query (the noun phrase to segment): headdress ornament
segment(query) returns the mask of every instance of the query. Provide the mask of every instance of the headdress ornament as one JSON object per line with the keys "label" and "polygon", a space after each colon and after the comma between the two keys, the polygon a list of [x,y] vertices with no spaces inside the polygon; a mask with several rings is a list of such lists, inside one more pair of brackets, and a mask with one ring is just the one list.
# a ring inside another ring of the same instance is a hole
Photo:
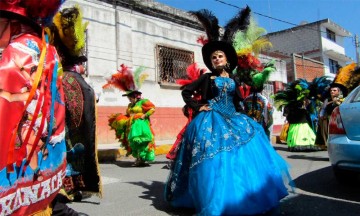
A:
{"label": "headdress ornament", "polygon": [[251,86],[253,91],[261,91],[265,83],[269,78],[271,73],[276,71],[275,65],[273,60],[264,65],[258,58],[261,51],[271,46],[271,43],[265,38],[261,36],[267,32],[264,28],[259,27],[253,18],[249,18],[249,24],[247,28],[243,31],[239,31],[235,34],[233,42],[234,47],[237,53],[238,61],[237,74],[242,81],[247,85]]}
{"label": "headdress ornament", "polygon": [[309,97],[310,90],[309,89],[309,83],[304,79],[298,79],[288,84],[287,84],[284,90],[279,91],[275,94],[272,96],[274,100],[274,107],[279,111],[281,111],[283,107],[287,106],[294,107],[298,107],[302,106],[305,99]]}
{"label": "headdress ornament", "polygon": [[45,0],[47,1],[39,0],[0,0],[0,17],[10,17],[25,21],[34,27],[38,31],[40,31],[40,27],[45,26],[50,23],[53,17],[62,4],[66,0]]}
{"label": "headdress ornament", "polygon": [[[218,19],[208,10],[204,9],[190,13],[196,17],[205,29],[207,37],[207,43],[203,38],[202,43],[206,42],[202,49],[203,60],[206,66],[211,70],[213,70],[211,61],[210,57],[213,52],[217,50],[220,50],[224,52],[228,61],[230,71],[236,68],[237,62],[237,58],[236,53],[232,45],[232,42],[234,35],[237,31],[246,29],[249,21],[250,8],[246,7],[245,9],[240,11],[236,16],[227,23],[223,29],[218,25]],[[223,30],[223,35],[219,31]]]}
{"label": "headdress ornament", "polygon": [[310,83],[309,90],[310,90],[309,94],[309,98],[313,100],[318,100],[322,102],[330,95],[329,92],[329,88],[332,81],[331,80],[328,76],[320,76],[322,77],[317,77],[313,79],[314,80]]}
{"label": "headdress ornament", "polygon": [[103,87],[105,89],[113,87],[125,92],[127,92],[121,96],[130,96],[136,94],[142,94],[139,90],[141,87],[143,83],[148,76],[149,75],[142,72],[146,69],[143,67],[139,67],[134,70],[134,71],[128,67],[126,65],[122,64],[120,69],[114,74],[111,77],[108,81]]}
{"label": "headdress ornament", "polygon": [[352,63],[340,68],[337,73],[333,81],[330,85],[330,87],[336,87],[340,88],[342,92],[344,97],[346,97],[348,93],[352,91],[354,88],[360,84],[360,68],[356,68],[356,63]]}
{"label": "headdress ornament", "polygon": [[187,78],[185,79],[178,79],[177,78],[176,83],[181,85],[182,86],[188,85],[189,84],[198,79],[202,73],[203,71],[204,73],[205,69],[200,69],[196,63],[192,63],[194,64],[189,65],[186,70],[187,74]]}
{"label": "headdress ornament", "polygon": [[69,8],[65,8],[58,12],[54,17],[52,26],[46,29],[50,36],[51,43],[55,45],[62,59],[63,66],[71,65],[87,61],[87,58],[83,54],[83,50],[85,46],[85,34],[88,22],[83,22],[82,12],[78,4],[74,6]]}

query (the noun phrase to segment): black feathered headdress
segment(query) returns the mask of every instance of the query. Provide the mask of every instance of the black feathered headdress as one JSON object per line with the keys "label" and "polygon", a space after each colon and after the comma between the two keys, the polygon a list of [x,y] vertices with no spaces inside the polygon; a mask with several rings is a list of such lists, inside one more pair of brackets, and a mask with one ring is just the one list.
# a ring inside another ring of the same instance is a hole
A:
{"label": "black feathered headdress", "polygon": [[224,52],[230,65],[229,69],[231,71],[236,68],[237,64],[237,55],[235,50],[232,45],[232,41],[234,36],[237,31],[245,30],[249,24],[250,12],[251,11],[249,6],[242,10],[233,18],[227,23],[223,29],[221,29],[218,23],[218,19],[215,17],[211,11],[204,9],[197,11],[189,12],[197,18],[204,28],[207,35],[208,41],[202,48],[203,61],[208,68],[213,71],[210,57],[213,52],[217,50],[220,50]]}

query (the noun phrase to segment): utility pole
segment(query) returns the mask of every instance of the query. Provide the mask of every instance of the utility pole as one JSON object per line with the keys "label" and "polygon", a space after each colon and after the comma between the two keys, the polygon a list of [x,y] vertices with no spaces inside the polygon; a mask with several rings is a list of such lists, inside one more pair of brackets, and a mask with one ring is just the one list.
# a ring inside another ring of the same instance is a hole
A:
{"label": "utility pole", "polygon": [[358,35],[356,33],[355,35],[355,42],[356,56],[357,65],[359,66],[360,64],[359,47],[360,48]]}

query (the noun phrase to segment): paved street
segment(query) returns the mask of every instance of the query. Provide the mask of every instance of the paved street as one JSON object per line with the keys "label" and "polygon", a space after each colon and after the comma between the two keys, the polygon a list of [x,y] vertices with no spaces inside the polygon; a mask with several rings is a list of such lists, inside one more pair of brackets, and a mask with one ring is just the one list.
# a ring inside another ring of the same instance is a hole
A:
{"label": "paved street", "polygon": [[[100,164],[100,168],[103,184],[104,197],[101,199],[97,197],[91,197],[80,203],[72,203],[69,206],[80,212],[86,213],[92,216],[113,216],[117,215],[122,216],[129,216],[134,215],[138,216],[187,215],[193,215],[191,211],[172,209],[163,199],[163,194],[164,182],[166,181],[168,170],[164,168],[167,162],[166,156],[162,155],[157,157],[156,162],[152,163],[150,167],[131,167],[133,160],[126,157],[120,161]],[[291,166],[291,174],[296,185],[294,192],[290,191],[290,195],[282,201],[280,209],[281,215],[292,216],[360,216],[360,185],[355,185],[341,186],[336,182],[332,172],[326,151],[318,152],[302,152],[292,153],[287,151],[286,145],[280,144],[273,144],[277,151],[288,161]]]}

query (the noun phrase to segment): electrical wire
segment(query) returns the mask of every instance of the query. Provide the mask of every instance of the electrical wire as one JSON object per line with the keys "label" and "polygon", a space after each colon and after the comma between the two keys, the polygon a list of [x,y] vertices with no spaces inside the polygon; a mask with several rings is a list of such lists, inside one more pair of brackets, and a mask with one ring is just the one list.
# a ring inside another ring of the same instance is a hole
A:
{"label": "electrical wire", "polygon": [[[298,25],[287,21],[276,18],[262,14],[263,13],[254,12],[253,10],[253,13],[258,15],[261,16],[274,20],[285,23],[290,25],[297,26],[298,26]],[[223,4],[226,5],[240,9],[245,9],[240,7],[239,7],[235,5],[225,2],[221,0],[215,0],[215,1]],[[328,33],[317,29],[309,28],[311,27],[302,26],[302,28],[308,29],[319,32],[327,34],[325,33]],[[338,36],[346,38],[354,38],[351,36],[344,36],[338,35]]]}

